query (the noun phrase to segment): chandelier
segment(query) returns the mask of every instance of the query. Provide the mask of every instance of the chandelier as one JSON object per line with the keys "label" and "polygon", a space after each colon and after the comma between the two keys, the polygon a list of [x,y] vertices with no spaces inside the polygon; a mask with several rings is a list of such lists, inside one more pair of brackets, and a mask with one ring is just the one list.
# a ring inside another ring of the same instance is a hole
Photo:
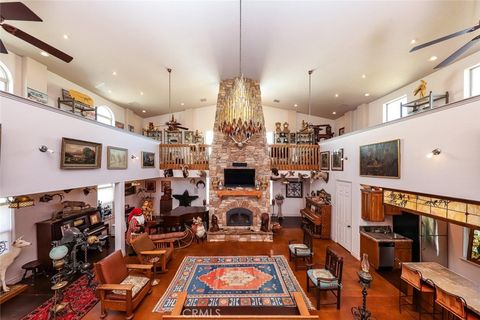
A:
{"label": "chandelier", "polygon": [[249,83],[241,76],[234,79],[233,86],[228,94],[227,94],[225,106],[220,115],[220,120],[219,131],[220,131],[232,139],[238,147],[242,147],[251,137],[262,130],[262,124],[255,120],[255,112],[256,106],[251,100],[249,92]]}

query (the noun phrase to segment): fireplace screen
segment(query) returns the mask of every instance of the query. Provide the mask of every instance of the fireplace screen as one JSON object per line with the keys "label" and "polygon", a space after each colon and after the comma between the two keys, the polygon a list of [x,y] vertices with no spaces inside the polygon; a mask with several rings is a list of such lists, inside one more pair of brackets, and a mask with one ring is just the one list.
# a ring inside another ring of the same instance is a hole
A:
{"label": "fireplace screen", "polygon": [[227,226],[252,226],[253,220],[253,212],[245,208],[234,208],[228,211],[227,210],[226,216]]}

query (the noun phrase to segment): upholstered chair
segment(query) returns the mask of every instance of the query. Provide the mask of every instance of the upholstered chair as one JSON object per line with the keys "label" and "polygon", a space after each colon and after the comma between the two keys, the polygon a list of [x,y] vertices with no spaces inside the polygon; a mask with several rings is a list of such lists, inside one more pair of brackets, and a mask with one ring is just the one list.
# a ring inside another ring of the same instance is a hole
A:
{"label": "upholstered chair", "polygon": [[[316,290],[317,309],[320,309],[320,291],[331,291],[336,297],[336,302],[334,303],[340,310],[342,281],[343,265],[343,258],[338,255],[329,247],[327,247],[326,252],[325,264],[322,268],[311,264],[307,264],[307,291],[310,291],[310,284],[311,282]],[[333,304],[331,303],[325,303],[322,305]]]}
{"label": "upholstered chair", "polygon": [[167,270],[167,264],[173,257],[174,250],[174,246],[173,241],[169,240],[168,241],[162,240],[152,240],[151,236],[146,233],[142,233],[133,239],[131,243],[133,249],[137,255],[141,263],[146,264],[152,264],[154,267],[154,272],[157,273],[157,271],[166,272]]}
{"label": "upholstered chair", "polygon": [[304,231],[303,242],[299,242],[298,240],[290,240],[288,245],[289,251],[289,261],[293,261],[295,266],[295,270],[297,270],[299,266],[297,261],[301,258],[304,262],[303,268],[307,266],[305,265],[312,262],[313,252],[313,244],[311,235],[307,232]]}
{"label": "upholstered chair", "polygon": [[101,308],[101,319],[107,317],[107,309],[122,311],[126,311],[126,319],[133,319],[133,311],[141,302],[146,295],[151,293],[151,283],[153,279],[153,275],[151,271],[153,265],[131,264],[126,264],[123,255],[119,249],[102,260],[94,264],[95,271],[99,284],[97,291],[100,298]]}

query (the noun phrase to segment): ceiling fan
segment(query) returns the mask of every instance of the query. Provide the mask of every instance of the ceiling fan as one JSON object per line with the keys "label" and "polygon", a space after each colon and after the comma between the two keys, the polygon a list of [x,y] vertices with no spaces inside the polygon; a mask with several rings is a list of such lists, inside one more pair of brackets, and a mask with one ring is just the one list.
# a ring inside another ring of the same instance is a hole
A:
{"label": "ceiling fan", "polygon": [[[477,25],[439,38],[425,43],[420,45],[416,46],[409,51],[413,52],[426,47],[445,41],[458,36],[476,31],[480,28],[480,21]],[[434,68],[437,69],[448,65],[454,61],[475,44],[480,40],[480,34],[472,39],[456,51]]]}
{"label": "ceiling fan", "polygon": [[166,131],[171,132],[178,132],[180,128],[181,129],[184,130],[188,130],[188,128],[181,125],[174,117],[174,115],[171,111],[171,73],[172,69],[171,68],[167,68],[167,70],[169,74],[169,111],[171,115],[171,120],[167,121],[165,124],[167,127]]}
{"label": "ceiling fan", "polygon": [[[52,55],[68,63],[72,61],[73,57],[32,36],[29,34],[11,25],[3,22],[6,20],[12,20],[31,21],[42,22],[43,20],[39,17],[24,4],[20,2],[7,2],[3,3],[0,3],[0,26],[7,32]],[[8,54],[8,50],[0,39],[0,53]]]}

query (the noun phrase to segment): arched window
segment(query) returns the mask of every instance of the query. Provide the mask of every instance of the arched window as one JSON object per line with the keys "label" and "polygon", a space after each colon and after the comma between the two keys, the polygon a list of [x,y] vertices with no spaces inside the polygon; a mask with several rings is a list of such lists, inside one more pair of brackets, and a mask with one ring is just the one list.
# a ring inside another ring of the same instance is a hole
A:
{"label": "arched window", "polygon": [[114,115],[110,108],[109,108],[105,106],[100,106],[98,107],[97,108],[97,121],[108,125],[114,126],[115,124],[115,120]]}
{"label": "arched window", "polygon": [[10,72],[6,66],[1,62],[0,63],[0,90],[8,92],[13,93],[13,80]]}

